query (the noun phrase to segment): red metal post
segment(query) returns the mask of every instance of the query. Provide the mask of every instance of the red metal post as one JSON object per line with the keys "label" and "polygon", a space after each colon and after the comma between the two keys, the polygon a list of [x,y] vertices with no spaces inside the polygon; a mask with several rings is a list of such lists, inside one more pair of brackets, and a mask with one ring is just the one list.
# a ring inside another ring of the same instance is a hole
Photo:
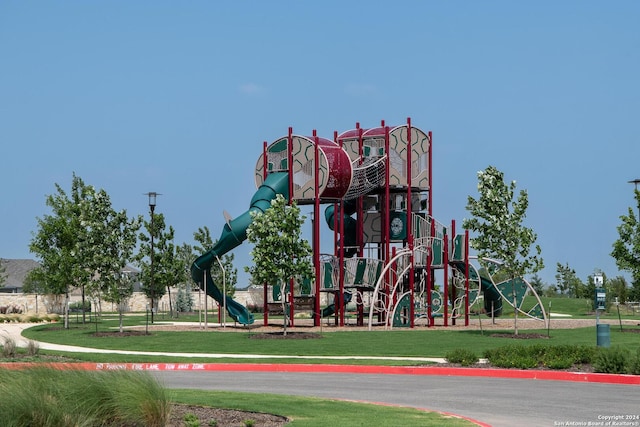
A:
{"label": "red metal post", "polygon": [[[389,152],[390,148],[389,131],[389,127],[385,127],[385,186],[383,202],[381,211],[382,233],[382,239],[384,255],[384,262],[386,263],[390,261],[390,208],[389,204],[390,198],[390,189],[389,185],[390,173],[390,159]],[[389,296],[389,277],[387,273],[386,281],[387,289],[387,299]],[[381,122],[384,126],[384,121]]]}
{"label": "red metal post", "polygon": [[407,198],[406,207],[407,211],[406,215],[407,241],[410,252],[409,257],[410,269],[409,267],[410,278],[409,276],[410,306],[409,314],[410,316],[410,327],[414,328],[415,324],[414,317],[414,296],[415,278],[414,259],[413,248],[414,250],[412,219],[412,160],[411,119],[409,116],[407,119],[407,174]]}
{"label": "red metal post", "polygon": [[[344,248],[345,244],[344,227],[344,217],[345,213],[344,206],[344,200],[340,200],[339,207],[340,207],[339,220],[340,250],[339,254],[340,270],[339,293],[338,302],[339,300],[339,326],[344,326],[345,313],[344,294]],[[334,141],[337,140],[337,131],[334,131]],[[338,143],[342,149],[343,147],[342,140]]]}
{"label": "red metal post", "polygon": [[[269,316],[268,309],[268,283],[264,283],[264,289],[263,308],[264,318],[263,322],[264,326],[268,326],[268,314]],[[263,141],[263,181],[266,180],[268,173],[268,150],[267,152],[268,145],[267,141]]]}
{"label": "red metal post", "polygon": [[[363,258],[364,252],[364,223],[363,200],[363,196],[359,196],[357,200],[357,220],[356,227],[357,233],[356,242],[358,246],[358,256]],[[358,146],[359,164],[361,165],[363,162],[363,129],[361,128],[359,123],[356,123],[356,129],[358,129]]]}
{"label": "red metal post", "polygon": [[314,183],[315,189],[313,218],[312,222],[313,234],[313,258],[315,270],[315,292],[314,315],[314,326],[320,326],[321,321],[320,316],[320,282],[322,279],[321,275],[320,256],[320,234],[319,221],[320,217],[319,170],[319,151],[317,131],[314,128],[313,133],[315,147],[314,148]]}
{"label": "red metal post", "polygon": [[448,285],[449,280],[448,275],[449,255],[449,251],[448,236],[445,230],[443,238],[444,265],[443,278],[444,283],[443,288],[443,297],[444,311],[443,316],[444,326],[448,326],[448,317],[449,313],[448,308],[448,303],[449,299],[448,290],[449,286]]}
{"label": "red metal post", "polygon": [[465,229],[465,248],[464,246],[465,254],[464,258],[465,266],[465,326],[469,326],[469,265],[469,231]]}
{"label": "red metal post", "polygon": [[431,130],[428,133],[429,142],[428,163],[428,168],[429,192],[428,201],[429,205],[428,210],[429,217],[433,217],[433,183],[432,178],[433,180],[432,167],[432,154],[433,140]]}
{"label": "red metal post", "polygon": [[[456,226],[456,224],[455,220],[452,220],[451,223],[451,244],[450,246],[452,253],[455,249]],[[457,297],[457,290],[455,286],[452,286],[452,294],[450,299],[454,303]],[[453,316],[454,314],[459,315],[459,313],[452,312],[452,315],[451,324],[455,326],[456,322],[456,318]],[[445,268],[449,268],[447,263]]]}
{"label": "red metal post", "polygon": [[[289,181],[289,191],[288,204],[291,205],[294,198],[293,190],[294,188],[293,177],[294,179],[293,162],[293,152],[292,131],[292,127],[289,127],[288,132],[287,160],[287,164]],[[293,328],[294,324],[294,280],[292,277],[289,282],[289,300],[290,324]]]}

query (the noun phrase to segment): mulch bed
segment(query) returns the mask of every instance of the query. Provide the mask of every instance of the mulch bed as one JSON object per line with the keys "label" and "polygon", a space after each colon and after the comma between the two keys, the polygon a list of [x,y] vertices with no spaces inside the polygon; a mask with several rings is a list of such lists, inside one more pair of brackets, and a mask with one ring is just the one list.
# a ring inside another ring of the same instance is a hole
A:
{"label": "mulch bed", "polygon": [[269,332],[252,334],[248,337],[251,339],[318,339],[323,337],[317,333],[305,332],[289,332],[289,330],[285,336],[283,331],[279,332]]}
{"label": "mulch bed", "polygon": [[549,337],[548,336],[544,334],[530,333],[520,333],[516,335],[512,333],[494,333],[496,334],[491,334],[491,337],[505,338],[518,339],[548,339]]}

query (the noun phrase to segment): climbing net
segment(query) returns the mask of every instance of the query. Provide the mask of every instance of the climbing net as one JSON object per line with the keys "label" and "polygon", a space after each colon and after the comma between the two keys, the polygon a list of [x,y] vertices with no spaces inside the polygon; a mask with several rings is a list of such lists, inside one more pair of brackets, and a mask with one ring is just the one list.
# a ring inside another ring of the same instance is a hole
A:
{"label": "climbing net", "polygon": [[344,198],[346,200],[350,200],[369,193],[374,189],[377,188],[384,183],[385,171],[385,156],[380,157],[367,157],[362,164],[358,164],[360,160],[352,161],[353,169],[353,178],[350,186]]}

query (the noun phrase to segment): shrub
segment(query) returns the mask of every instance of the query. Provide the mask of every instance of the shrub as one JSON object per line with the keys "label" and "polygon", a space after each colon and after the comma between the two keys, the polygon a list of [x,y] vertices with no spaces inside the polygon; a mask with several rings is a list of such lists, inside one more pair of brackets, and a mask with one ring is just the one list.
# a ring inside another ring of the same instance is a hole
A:
{"label": "shrub", "polygon": [[478,363],[479,359],[477,355],[472,351],[468,349],[455,349],[448,352],[445,356],[446,360],[450,363],[455,363],[459,364],[463,366],[470,366],[474,364]]}
{"label": "shrub", "polygon": [[593,363],[594,371],[601,373],[608,373],[621,374],[626,372],[627,351],[618,347],[613,348],[599,348]]}
{"label": "shrub", "polygon": [[38,354],[40,349],[39,344],[37,341],[32,340],[28,340],[27,343],[27,354],[30,356],[34,356]]}
{"label": "shrub", "polygon": [[193,297],[191,292],[183,287],[179,287],[178,290],[176,300],[176,310],[179,312],[192,312],[194,303]]}
{"label": "shrub", "polygon": [[535,348],[511,345],[492,349],[485,351],[485,356],[493,366],[505,368],[528,369],[538,367],[538,359],[534,354]]}
{"label": "shrub", "polygon": [[[69,312],[75,313],[76,312],[82,312],[83,310],[83,306],[82,301],[77,301],[79,302],[70,303],[69,306]],[[85,300],[84,305],[84,312],[91,312],[91,302]]]}
{"label": "shrub", "polygon": [[538,344],[530,346],[516,346],[516,345],[501,347],[485,351],[485,356],[492,365],[499,367],[525,369],[543,366],[552,369],[566,369],[578,364],[592,363],[596,352],[595,348],[586,346],[567,345],[551,346]]}
{"label": "shrub", "polygon": [[17,348],[16,341],[12,338],[5,336],[4,338],[3,336],[2,352],[2,356],[5,358],[12,358],[16,356],[16,350]]}
{"label": "shrub", "polygon": [[566,369],[578,364],[582,364],[591,363],[596,350],[592,347],[571,345],[561,345],[559,346],[540,346],[538,353],[540,357],[540,363],[545,366],[551,369]]}
{"label": "shrub", "polygon": [[628,372],[630,374],[636,375],[640,375],[640,349],[639,347],[635,354],[631,357],[629,361]]}
{"label": "shrub", "polygon": [[185,415],[183,419],[185,424],[185,427],[200,427],[200,423],[196,415],[192,413],[189,413]]}
{"label": "shrub", "polygon": [[23,370],[12,370],[0,369],[0,396],[11,396],[11,399],[0,399],[0,413],[6,426],[15,427],[40,426],[68,426],[85,427],[94,426],[111,427],[127,425],[142,425],[150,427],[158,427],[166,425],[170,404],[166,392],[149,373],[137,371],[106,371],[99,372],[49,369],[44,367],[36,367]]}

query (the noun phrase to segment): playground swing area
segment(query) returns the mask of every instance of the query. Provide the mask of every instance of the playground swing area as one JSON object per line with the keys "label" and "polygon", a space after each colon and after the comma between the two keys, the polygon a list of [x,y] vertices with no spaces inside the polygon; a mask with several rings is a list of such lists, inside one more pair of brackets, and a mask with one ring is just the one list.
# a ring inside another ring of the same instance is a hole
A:
{"label": "playground swing area", "polygon": [[[265,212],[279,193],[289,202],[312,206],[312,254],[316,277],[289,284],[264,284],[263,289],[263,326],[269,326],[269,315],[282,315],[286,309],[288,326],[296,327],[296,313],[309,312],[313,326],[355,326],[384,329],[460,325],[469,326],[471,307],[489,317],[499,317],[507,305],[520,315],[541,321],[546,327],[548,318],[538,295],[524,278],[505,279],[500,260],[480,259],[469,254],[469,231],[457,233],[455,220],[446,226],[433,217],[432,134],[413,126],[409,117],[404,125],[388,126],[383,120],[378,127],[364,129],[357,122],[355,128],[341,133],[334,132],[333,139],[321,138],[314,130],[312,136],[295,135],[290,127],[288,133],[269,144],[265,141],[255,169],[256,191],[246,212],[235,218],[226,216],[222,232],[215,246],[195,260],[191,268],[192,279],[227,312],[231,319],[244,326],[255,323],[253,315],[246,307],[221,292],[219,284],[213,283],[210,270],[220,257],[246,241],[252,211]],[[320,253],[320,243],[322,230],[333,235],[333,253]]]}

